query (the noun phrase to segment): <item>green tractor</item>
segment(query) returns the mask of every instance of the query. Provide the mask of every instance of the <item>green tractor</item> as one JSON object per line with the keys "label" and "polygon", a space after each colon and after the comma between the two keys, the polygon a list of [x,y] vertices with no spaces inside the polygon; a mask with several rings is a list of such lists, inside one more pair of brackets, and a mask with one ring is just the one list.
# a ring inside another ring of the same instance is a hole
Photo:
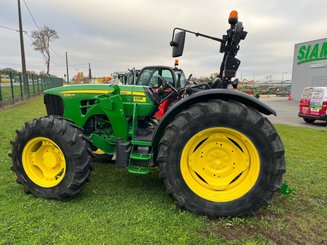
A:
{"label": "green tractor", "polygon": [[[178,206],[197,214],[203,214],[211,217],[251,215],[262,206],[269,204],[274,193],[280,189],[285,171],[284,148],[280,138],[274,127],[264,115],[276,114],[274,110],[255,98],[234,90],[226,90],[227,84],[233,84],[232,80],[240,63],[235,57],[239,48],[239,43],[247,35],[233,11],[229,19],[230,28],[222,39],[178,28],[174,29],[171,44],[174,57],[182,55],[186,32],[212,39],[221,43],[220,50],[224,55],[219,76],[214,82],[204,85],[194,85],[178,89],[174,87],[162,77],[158,75],[164,85],[172,91],[168,95],[162,92],[165,88],[154,90],[151,86],[129,85],[72,85],[47,90],[43,96],[48,115],[26,123],[22,129],[17,131],[16,139],[12,142],[12,151],[10,155],[13,161],[12,170],[17,174],[17,182],[24,186],[25,191],[39,197],[62,200],[68,199],[79,193],[89,179],[93,168],[92,161],[92,152],[97,148],[109,155],[115,155],[115,166],[125,168],[132,174],[146,174],[158,166],[160,170],[159,176],[163,181],[168,194],[174,199]],[[176,96],[176,102],[165,114],[159,122],[154,122],[153,115],[167,96]]]}

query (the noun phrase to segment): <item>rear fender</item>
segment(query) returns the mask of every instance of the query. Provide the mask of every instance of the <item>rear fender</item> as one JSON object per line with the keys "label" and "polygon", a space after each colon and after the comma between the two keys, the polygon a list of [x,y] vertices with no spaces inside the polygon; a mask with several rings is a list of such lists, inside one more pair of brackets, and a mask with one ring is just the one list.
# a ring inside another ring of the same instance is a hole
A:
{"label": "rear fender", "polygon": [[270,115],[272,114],[276,116],[276,112],[271,108],[259,100],[254,97],[238,91],[237,90],[217,89],[213,89],[209,90],[205,90],[192,94],[192,95],[181,100],[177,103],[171,108],[169,110],[161,120],[153,136],[153,146],[155,151],[157,147],[165,129],[168,125],[174,118],[176,115],[192,105],[193,104],[203,101],[212,100],[212,99],[231,100],[237,101],[245,105],[253,108],[262,113],[266,115]]}

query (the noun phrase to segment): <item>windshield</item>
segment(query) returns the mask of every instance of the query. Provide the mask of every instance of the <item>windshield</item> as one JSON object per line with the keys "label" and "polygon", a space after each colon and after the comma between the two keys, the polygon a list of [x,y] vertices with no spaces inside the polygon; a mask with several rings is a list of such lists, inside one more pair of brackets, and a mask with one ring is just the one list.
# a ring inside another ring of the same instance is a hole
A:
{"label": "windshield", "polygon": [[150,86],[156,88],[158,88],[159,87],[161,83],[159,79],[159,75],[163,77],[165,80],[166,81],[172,84],[174,83],[174,81],[172,73],[169,69],[155,68],[145,68],[141,73],[141,74],[138,79],[137,84],[138,85],[143,85]]}
{"label": "windshield", "polygon": [[140,76],[137,84],[140,85],[144,85],[154,87],[159,87],[158,78],[158,70],[156,69],[145,69],[141,74]]}

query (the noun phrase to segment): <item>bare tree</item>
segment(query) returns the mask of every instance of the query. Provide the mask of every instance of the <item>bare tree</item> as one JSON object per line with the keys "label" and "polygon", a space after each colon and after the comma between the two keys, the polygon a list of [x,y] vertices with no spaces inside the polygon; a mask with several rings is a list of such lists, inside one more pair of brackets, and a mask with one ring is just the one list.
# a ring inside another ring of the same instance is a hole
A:
{"label": "bare tree", "polygon": [[32,46],[33,46],[35,51],[40,51],[45,61],[47,68],[46,72],[48,76],[49,75],[50,67],[50,43],[56,39],[60,38],[59,37],[56,31],[52,29],[47,26],[43,26],[42,28],[36,31],[32,31],[31,35],[33,40]]}

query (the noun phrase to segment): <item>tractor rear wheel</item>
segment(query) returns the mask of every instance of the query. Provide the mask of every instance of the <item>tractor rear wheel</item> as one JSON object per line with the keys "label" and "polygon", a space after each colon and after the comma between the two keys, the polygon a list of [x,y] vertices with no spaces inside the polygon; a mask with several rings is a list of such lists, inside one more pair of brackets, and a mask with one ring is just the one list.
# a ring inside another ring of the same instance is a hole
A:
{"label": "tractor rear wheel", "polygon": [[23,185],[26,193],[31,193],[36,196],[39,197],[63,200],[71,197],[77,194],[88,180],[92,170],[90,143],[84,138],[82,129],[71,122],[63,118],[55,116],[49,116],[35,119],[31,122],[27,122],[22,130],[18,131],[15,139],[12,143],[12,151],[11,155],[13,162],[12,170],[17,174],[17,182]]}
{"label": "tractor rear wheel", "polygon": [[158,161],[160,169],[160,176],[163,180],[168,193],[176,200],[178,205],[194,213],[204,214],[211,217],[224,216],[238,216],[251,215],[262,206],[270,203],[274,192],[279,191],[282,181],[282,177],[285,171],[284,147],[274,127],[268,120],[255,110],[235,101],[212,100],[204,103],[198,103],[178,114],[175,118],[167,127],[159,144]]}

